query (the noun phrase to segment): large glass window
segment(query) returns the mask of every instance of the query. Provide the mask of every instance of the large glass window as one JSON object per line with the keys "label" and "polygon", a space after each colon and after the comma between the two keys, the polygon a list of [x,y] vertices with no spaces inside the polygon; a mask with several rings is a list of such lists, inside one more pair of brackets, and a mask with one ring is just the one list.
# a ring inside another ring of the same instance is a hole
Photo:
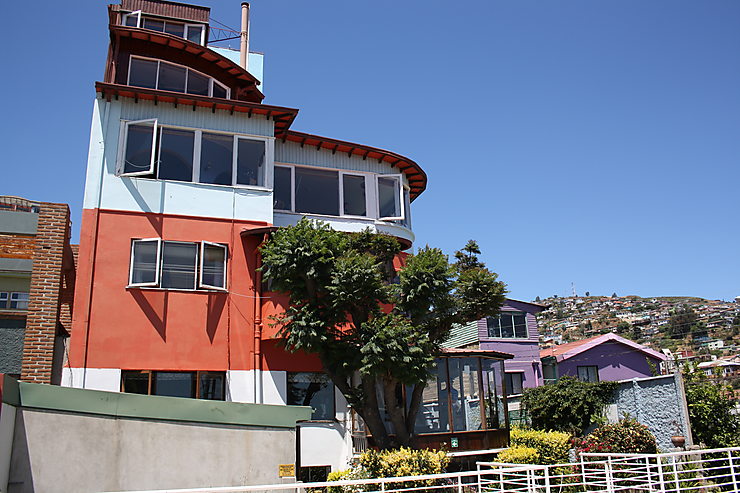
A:
{"label": "large glass window", "polygon": [[157,164],[157,174],[159,179],[182,181],[191,181],[193,173],[193,161],[195,133],[191,131],[167,128],[161,128],[160,135],[159,158]]}
{"label": "large glass window", "polygon": [[274,207],[277,210],[289,211],[293,209],[292,202],[292,172],[293,168],[281,166],[274,166],[274,189],[273,193]]}
{"label": "large glass window", "polygon": [[229,92],[228,88],[213,78],[195,71],[187,67],[159,60],[132,56],[129,65],[128,84],[132,86],[184,93],[225,98],[228,97]]}
{"label": "large glass window", "polygon": [[[156,119],[130,122],[125,123],[125,138],[123,154],[117,170],[118,174],[124,176],[133,176],[156,177],[160,179],[232,186],[267,186],[266,171],[268,164],[268,144],[265,140],[229,134],[203,132],[160,126]],[[200,147],[200,153],[194,153]]]}
{"label": "large glass window", "polygon": [[234,137],[229,135],[203,133],[201,144],[200,171],[200,183],[227,185],[232,185],[233,151]]}
{"label": "large glass window", "polygon": [[266,142],[236,137],[237,157],[237,170],[236,183],[240,185],[259,185],[264,183],[264,179],[266,163],[266,150],[265,143]]}
{"label": "large glass window", "polygon": [[313,410],[312,417],[313,420],[335,420],[334,388],[333,384],[328,376],[323,373],[303,372],[297,373],[289,372],[287,375],[287,405],[311,406]]}
{"label": "large glass window", "polygon": [[123,370],[121,378],[121,391],[127,393],[189,398],[195,398],[211,400],[225,400],[225,372],[203,371],[141,371]]}
{"label": "large glass window", "polygon": [[488,336],[494,338],[515,338],[524,339],[528,338],[528,333],[526,319],[526,314],[521,312],[510,312],[506,311],[501,313],[498,317],[489,317],[485,320],[487,321]]}
{"label": "large glass window", "polygon": [[364,175],[342,174],[343,208],[343,215],[367,216],[366,197],[366,180]]}
{"label": "large glass window", "polygon": [[338,172],[310,168],[296,167],[295,172],[295,206],[296,212],[339,216],[339,177]]}
{"label": "large glass window", "polygon": [[0,292],[0,309],[23,310],[27,310],[29,302],[29,292]]}
{"label": "large glass window", "polygon": [[[408,192],[402,185],[401,175],[380,175],[368,173],[329,170],[320,168],[288,165],[276,165],[274,169],[274,206],[276,210],[310,214],[319,214],[333,216],[369,217],[398,222],[410,228],[408,213],[410,198]],[[404,198],[402,190],[406,193]]]}
{"label": "large glass window", "polygon": [[199,289],[197,288],[226,290],[226,270],[228,251],[225,245],[207,242],[194,243],[188,242],[163,241],[159,239],[132,240],[132,254],[129,281],[129,287],[155,287],[190,290]]}
{"label": "large glass window", "polygon": [[[444,357],[436,360],[436,367],[424,391],[419,413],[416,420],[415,433],[455,432],[506,428],[506,402],[503,390],[503,361],[487,358],[474,357]],[[407,398],[410,399],[410,392],[407,391]]]}
{"label": "large glass window", "polygon": [[195,289],[196,271],[198,248],[197,244],[191,243],[169,242],[170,241],[163,242],[161,265],[161,280],[160,285],[163,288],[182,289]]}

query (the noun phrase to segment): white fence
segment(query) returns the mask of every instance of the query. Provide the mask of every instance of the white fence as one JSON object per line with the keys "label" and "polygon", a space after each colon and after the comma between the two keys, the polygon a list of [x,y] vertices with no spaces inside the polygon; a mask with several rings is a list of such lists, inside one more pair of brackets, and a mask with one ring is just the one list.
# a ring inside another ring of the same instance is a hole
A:
{"label": "white fence", "polygon": [[583,453],[578,463],[550,465],[524,465],[489,462],[479,462],[477,471],[432,475],[310,483],[301,483],[226,487],[140,491],[126,493],[235,493],[258,492],[333,493],[416,493],[549,493],[569,493],[584,492],[595,493],[638,492],[661,493],[697,492],[705,493],[724,492],[740,492],[740,447],[657,454],[611,454]]}

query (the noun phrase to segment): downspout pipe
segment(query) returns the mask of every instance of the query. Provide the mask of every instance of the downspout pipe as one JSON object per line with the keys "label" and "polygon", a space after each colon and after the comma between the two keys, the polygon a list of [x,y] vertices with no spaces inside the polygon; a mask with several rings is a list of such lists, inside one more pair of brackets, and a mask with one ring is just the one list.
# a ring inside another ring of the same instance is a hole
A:
{"label": "downspout pipe", "polygon": [[244,1],[241,5],[241,21],[240,44],[240,65],[243,69],[248,70],[249,42],[249,24],[250,4]]}
{"label": "downspout pipe", "polygon": [[254,372],[254,402],[260,404],[264,401],[263,391],[262,364],[261,343],[263,327],[262,306],[262,274],[260,270],[262,263],[262,258],[260,250],[269,237],[267,233],[265,233],[255,252],[256,260],[254,295],[254,358],[253,362]]}

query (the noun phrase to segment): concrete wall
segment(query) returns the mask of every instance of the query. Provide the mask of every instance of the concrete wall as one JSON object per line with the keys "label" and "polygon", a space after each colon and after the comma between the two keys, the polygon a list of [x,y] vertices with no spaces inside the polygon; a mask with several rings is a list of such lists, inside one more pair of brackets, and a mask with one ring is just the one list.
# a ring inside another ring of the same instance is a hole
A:
{"label": "concrete wall", "polygon": [[23,349],[25,334],[25,319],[0,319],[0,373],[15,374],[19,375],[21,373],[23,354]]}
{"label": "concrete wall", "polygon": [[667,451],[672,449],[671,436],[677,434],[685,436],[687,446],[692,444],[687,405],[681,375],[677,373],[670,375],[621,381],[615,397],[615,403],[610,406],[607,413],[610,421],[614,422],[626,413],[648,427],[655,436],[660,450]]}
{"label": "concrete wall", "polygon": [[85,492],[262,484],[279,483],[278,465],[295,463],[295,433],[293,429],[165,422],[65,413],[20,408],[16,415],[14,442],[8,493]]}

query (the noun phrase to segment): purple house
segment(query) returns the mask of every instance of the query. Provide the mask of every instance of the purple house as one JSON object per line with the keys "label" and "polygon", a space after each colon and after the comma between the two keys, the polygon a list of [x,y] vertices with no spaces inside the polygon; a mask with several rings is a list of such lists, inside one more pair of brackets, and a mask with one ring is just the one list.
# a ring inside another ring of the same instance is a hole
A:
{"label": "purple house", "polygon": [[590,382],[605,381],[614,381],[653,376],[653,372],[650,367],[659,368],[661,363],[666,360],[666,356],[656,351],[613,333],[609,333],[582,340],[555,346],[540,351],[544,377],[546,381],[554,381],[563,376],[568,375]]}
{"label": "purple house", "polygon": [[522,393],[523,388],[532,388],[543,384],[539,346],[539,334],[536,314],[548,307],[511,299],[507,299],[502,307],[499,317],[490,317],[455,327],[445,346],[451,348],[474,348],[484,350],[493,350],[514,355],[513,359],[507,360],[505,364],[505,382],[508,395],[517,395]]}

